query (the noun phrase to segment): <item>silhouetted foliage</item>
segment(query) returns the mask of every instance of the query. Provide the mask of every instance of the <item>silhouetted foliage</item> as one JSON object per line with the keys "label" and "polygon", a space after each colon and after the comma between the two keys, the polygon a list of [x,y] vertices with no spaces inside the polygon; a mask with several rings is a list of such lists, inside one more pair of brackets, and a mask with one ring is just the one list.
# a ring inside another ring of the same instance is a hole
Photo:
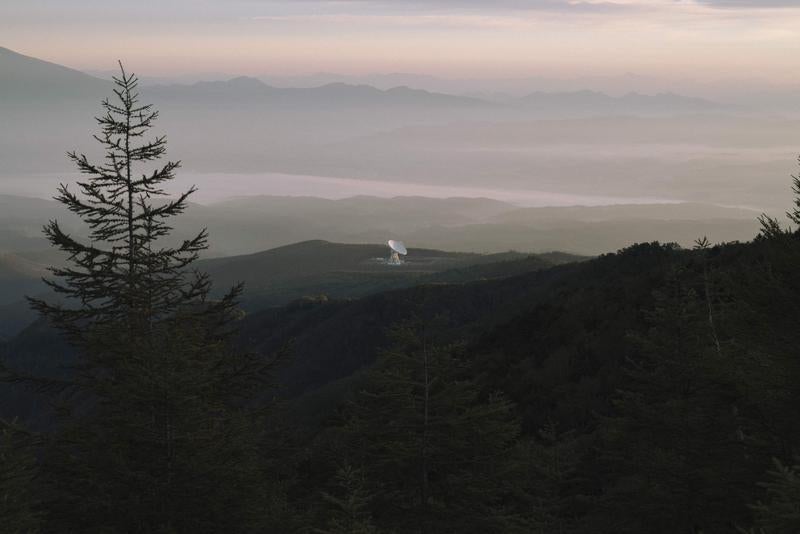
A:
{"label": "silhouetted foliage", "polygon": [[440,347],[431,343],[423,326],[403,325],[393,331],[394,346],[383,354],[346,410],[347,425],[345,431],[349,445],[345,454],[364,469],[373,501],[371,508],[378,526],[389,531],[430,533],[447,531],[470,532],[518,531],[523,521],[510,499],[519,475],[514,450],[518,429],[511,404],[496,393],[482,394],[471,378],[466,356],[455,347]]}
{"label": "silhouetted foliage", "polygon": [[325,528],[317,530],[321,534],[375,534],[379,532],[374,525],[369,507],[371,499],[363,473],[349,465],[345,465],[337,470],[334,482],[336,490],[335,494],[326,492],[322,495],[329,507],[327,524]]}
{"label": "silhouetted foliage", "polygon": [[31,298],[31,304],[77,348],[78,361],[68,379],[26,377],[42,389],[60,391],[63,404],[60,426],[44,450],[43,469],[50,487],[47,505],[49,529],[68,531],[216,532],[226,528],[240,530],[257,523],[262,493],[259,466],[259,435],[263,430],[262,411],[254,403],[268,385],[269,361],[230,346],[239,314],[234,305],[240,286],[216,301],[207,300],[210,286],[207,276],[187,271],[207,242],[205,230],[174,247],[165,243],[171,231],[170,219],[184,212],[193,188],[171,199],[164,188],[180,165],[171,161],[152,171],[143,171],[138,165],[159,159],[166,151],[166,137],[145,138],[159,113],[138,101],[137,79],[123,70],[114,80],[116,99],[103,101],[104,114],[97,119],[101,131],[95,138],[106,152],[102,163],[94,163],[81,153],[68,154],[86,179],[78,182],[79,194],[62,185],[56,198],[90,227],[90,242],[85,243],[63,232],[56,220],[44,227],[49,242],[69,256],[69,265],[50,269],[54,277],[46,283],[65,299],[62,305]]}
{"label": "silhouetted foliage", "polygon": [[[588,522],[599,532],[725,532],[746,504],[747,490],[741,486],[746,480],[740,473],[746,450],[737,438],[737,421],[732,409],[734,390],[722,380],[718,369],[726,364],[708,334],[703,301],[693,289],[686,286],[685,276],[679,271],[671,275],[665,287],[654,294],[654,307],[648,314],[649,327],[645,333],[633,335],[638,351],[625,365],[624,382],[613,400],[614,408],[601,426],[601,453],[599,457],[606,480],[596,508]],[[638,515],[626,514],[626,509],[638,510]]]}
{"label": "silhouetted foliage", "polygon": [[756,527],[748,532],[760,534],[788,534],[800,531],[800,466],[796,465],[787,466],[776,459],[772,470],[768,472],[769,480],[760,484],[766,491],[766,500],[751,506],[756,515],[755,523]]}

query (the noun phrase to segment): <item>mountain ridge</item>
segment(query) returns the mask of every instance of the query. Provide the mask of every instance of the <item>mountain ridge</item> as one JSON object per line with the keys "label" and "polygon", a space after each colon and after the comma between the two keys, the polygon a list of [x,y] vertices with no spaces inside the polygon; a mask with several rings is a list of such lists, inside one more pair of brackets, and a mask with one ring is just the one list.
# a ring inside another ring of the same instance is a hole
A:
{"label": "mountain ridge", "polygon": [[[265,82],[260,78],[241,75],[226,80],[202,81],[191,83],[159,83],[142,86],[143,93],[163,97],[174,98],[176,92],[220,96],[229,93],[233,96],[269,96],[286,98],[291,95],[308,99],[317,96],[333,96],[344,100],[353,98],[382,99],[396,97],[403,102],[409,103],[414,99],[420,100],[427,99],[430,103],[485,107],[504,107],[503,104],[476,97],[412,87],[404,83],[381,89],[370,83],[350,83],[343,81],[332,81],[309,87],[279,87]],[[510,100],[511,104],[525,108],[546,108],[556,106],[568,106],[574,110],[576,105],[585,107],[604,106],[615,112],[628,106],[633,110],[655,106],[657,112],[666,107],[697,109],[723,109],[722,105],[706,99],[687,96],[671,92],[648,94],[632,91],[620,96],[612,96],[602,91],[590,90],[563,91],[534,91]],[[0,77],[8,91],[11,79],[42,82],[45,76],[60,76],[65,83],[69,77],[87,87],[91,85],[96,90],[107,88],[111,82],[82,71],[20,53],[5,47],[0,47],[0,73],[16,65],[13,77]],[[27,65],[29,72],[28,76],[20,76],[21,65]],[[27,89],[35,88],[36,83],[25,83]],[[72,96],[80,96],[80,91],[66,92]],[[402,81],[402,76],[395,75],[387,76]]]}
{"label": "mountain ridge", "polygon": [[43,99],[57,97],[84,100],[87,96],[94,97],[110,89],[110,82],[95,77],[76,69],[20,53],[5,47],[0,46],[0,84],[3,88],[4,98],[23,96],[28,99]]}

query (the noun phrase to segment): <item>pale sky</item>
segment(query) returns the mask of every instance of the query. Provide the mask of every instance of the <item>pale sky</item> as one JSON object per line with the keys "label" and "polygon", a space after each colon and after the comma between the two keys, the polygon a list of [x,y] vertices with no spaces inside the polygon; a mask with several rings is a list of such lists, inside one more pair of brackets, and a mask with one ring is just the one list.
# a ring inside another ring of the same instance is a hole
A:
{"label": "pale sky", "polygon": [[118,57],[144,74],[159,75],[219,72],[240,75],[295,75],[319,72],[350,74],[408,72],[455,78],[618,75],[628,72],[664,78],[712,81],[723,79],[758,78],[778,84],[800,81],[800,0],[158,0],[0,0],[0,45],[33,56],[85,70],[112,70]]}

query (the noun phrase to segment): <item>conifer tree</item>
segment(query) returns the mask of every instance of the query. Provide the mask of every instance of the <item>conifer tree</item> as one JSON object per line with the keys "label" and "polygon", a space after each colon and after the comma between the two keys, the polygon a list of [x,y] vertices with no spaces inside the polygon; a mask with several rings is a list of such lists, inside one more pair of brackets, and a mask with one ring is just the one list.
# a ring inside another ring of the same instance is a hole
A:
{"label": "conifer tree", "polygon": [[378,530],[374,526],[369,506],[371,500],[366,488],[366,481],[362,471],[353,467],[348,464],[338,469],[335,476],[336,494],[325,492],[323,496],[330,509],[328,522],[325,528],[318,530],[319,534],[378,534]]}
{"label": "conifer tree", "polygon": [[654,294],[654,308],[648,314],[649,327],[645,335],[633,335],[635,350],[626,367],[624,389],[616,394],[613,414],[601,421],[600,437],[599,476],[606,480],[603,496],[586,519],[586,531],[615,533],[634,532],[728,532],[732,527],[730,522],[741,518],[746,502],[744,447],[737,435],[737,421],[728,401],[736,396],[719,370],[727,364],[717,353],[716,346],[708,332],[706,310],[694,289],[686,284],[686,273],[678,269],[669,278],[664,288]]}
{"label": "conifer tree", "polygon": [[176,245],[170,245],[171,219],[183,213],[194,187],[172,198],[166,188],[181,163],[170,161],[152,170],[142,167],[166,154],[166,137],[147,138],[159,112],[139,101],[136,78],[121,67],[121,75],[114,78],[114,99],[102,101],[104,113],[96,119],[101,131],[95,137],[106,153],[99,163],[78,152],[68,154],[85,178],[77,182],[77,192],[62,183],[55,198],[84,221],[90,231],[87,243],[64,232],[56,220],[43,229],[51,244],[68,255],[68,266],[52,268],[48,285],[65,300],[63,305],[31,298],[32,305],[78,349],[81,357],[70,382],[64,384],[42,383],[46,387],[58,386],[69,395],[60,431],[46,450],[44,468],[53,487],[48,520],[61,531],[154,532],[195,532],[242,531],[254,521],[260,491],[258,467],[258,435],[263,424],[256,400],[266,384],[270,364],[261,358],[230,348],[237,315],[235,300],[242,288],[236,286],[220,300],[209,300],[210,283],[206,275],[190,271],[192,263],[207,246],[206,230]]}
{"label": "conifer tree", "polygon": [[736,377],[744,396],[751,400],[750,410],[752,415],[747,433],[764,446],[761,453],[765,458],[777,457],[787,461],[800,453],[800,421],[794,414],[800,395],[797,384],[800,379],[800,361],[797,357],[797,348],[800,343],[800,332],[797,327],[800,316],[797,296],[800,292],[800,274],[797,269],[800,257],[800,174],[792,177],[795,207],[786,214],[792,225],[785,226],[778,220],[765,215],[761,217],[762,231],[752,245],[756,256],[750,263],[736,268],[730,276],[731,292],[736,296],[736,313],[732,319],[735,327],[735,367]]}
{"label": "conifer tree", "polygon": [[769,480],[760,484],[767,492],[767,499],[752,506],[756,515],[755,528],[749,531],[752,534],[787,534],[800,532],[800,465],[787,466],[775,458],[772,470],[768,472]]}
{"label": "conifer tree", "polygon": [[377,526],[390,531],[427,534],[442,532],[513,532],[522,525],[521,515],[510,504],[519,465],[515,461],[514,448],[519,431],[512,405],[499,395],[482,393],[470,378],[465,356],[453,347],[442,348],[432,345],[421,327],[404,325],[394,330],[395,347],[383,354],[362,390],[348,409],[349,457],[359,465],[363,465],[373,499],[372,508]]}
{"label": "conifer tree", "polygon": [[[794,195],[793,201],[794,207],[786,213],[787,218],[797,226],[795,228],[783,226],[780,221],[773,217],[763,214],[759,218],[761,225],[761,237],[769,239],[781,236],[792,235],[797,235],[800,230],[800,172],[796,175],[792,175],[792,191]],[[797,161],[800,167],[800,157],[799,155]]]}
{"label": "conifer tree", "polygon": [[800,361],[797,357],[797,347],[800,342],[797,326],[800,315],[796,297],[800,292],[800,277],[796,268],[800,261],[800,174],[792,176],[793,208],[786,214],[791,224],[787,227],[777,219],[765,215],[761,216],[762,230],[753,245],[758,254],[752,264],[736,269],[731,276],[731,287],[737,299],[734,320],[736,338],[735,369],[738,385],[749,401],[746,434],[754,446],[754,453],[761,458],[773,458],[771,469],[765,460],[762,472],[767,470],[767,481],[759,484],[762,491],[751,507],[755,516],[753,533],[762,534],[797,532],[800,527],[800,468],[796,463],[800,448],[800,422],[795,415],[800,395],[797,385],[800,380]]}

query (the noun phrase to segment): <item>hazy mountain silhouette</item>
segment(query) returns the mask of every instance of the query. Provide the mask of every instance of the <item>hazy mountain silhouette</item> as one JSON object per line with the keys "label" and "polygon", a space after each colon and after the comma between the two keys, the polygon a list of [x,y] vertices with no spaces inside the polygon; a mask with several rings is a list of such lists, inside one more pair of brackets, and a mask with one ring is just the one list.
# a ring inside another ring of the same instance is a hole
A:
{"label": "hazy mountain silhouette", "polygon": [[494,105],[487,102],[472,98],[435,93],[406,87],[399,87],[383,90],[367,85],[354,85],[342,83],[333,83],[311,88],[279,88],[268,85],[255,78],[242,76],[225,81],[206,81],[189,84],[155,85],[144,88],[142,93],[157,100],[212,100],[216,102],[240,104],[244,102],[282,109],[297,107],[308,109],[314,108],[359,107],[379,105],[388,107],[403,106],[435,106],[486,107]]}
{"label": "hazy mountain silhouette", "polygon": [[[339,82],[326,83],[316,87],[282,88],[269,85],[256,78],[241,76],[225,81],[203,81],[190,84],[151,85],[143,87],[143,93],[158,100],[211,99],[262,99],[267,104],[276,106],[297,105],[319,107],[387,105],[420,106],[497,107],[497,105],[481,99],[416,89],[403,85],[382,89],[366,84],[354,84]],[[6,100],[11,97],[66,97],[94,99],[108,92],[109,82],[73,69],[20,54],[0,46],[0,79]],[[719,105],[707,100],[666,93],[652,96],[634,93],[617,98],[595,91],[575,91],[571,92],[537,92],[511,102],[530,111],[613,113],[626,112],[685,112],[718,109]],[[396,75],[398,82],[406,78],[401,75]]]}
{"label": "hazy mountain silhouette", "polygon": [[96,99],[110,91],[109,82],[91,76],[77,70],[17,53],[9,49],[0,47],[0,87],[2,91],[0,106],[12,104],[14,99],[35,100],[68,98],[77,99]]}

